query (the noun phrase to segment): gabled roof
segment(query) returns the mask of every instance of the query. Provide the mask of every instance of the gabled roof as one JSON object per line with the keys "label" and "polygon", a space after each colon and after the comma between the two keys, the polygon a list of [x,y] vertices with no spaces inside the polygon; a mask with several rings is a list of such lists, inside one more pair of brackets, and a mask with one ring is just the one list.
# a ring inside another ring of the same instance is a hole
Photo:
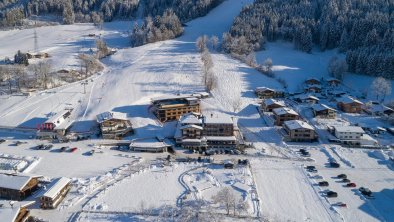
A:
{"label": "gabled roof", "polygon": [[320,99],[314,96],[310,95],[300,94],[302,95],[295,96],[295,98],[298,98],[302,100],[312,100],[319,101]]}
{"label": "gabled roof", "polygon": [[127,119],[127,115],[126,113],[114,112],[110,111],[112,112],[106,112],[99,114],[96,116],[98,124],[108,120],[114,119],[125,120],[129,120]]}
{"label": "gabled roof", "polygon": [[273,99],[269,98],[271,99],[266,99],[262,102],[267,106],[269,106],[275,104],[280,106],[285,107],[285,103],[283,101],[275,100],[277,99]]}
{"label": "gabled roof", "polygon": [[320,80],[316,78],[312,77],[313,78],[307,78],[305,81],[305,82],[310,81],[316,81],[320,83]]}
{"label": "gabled roof", "polygon": [[[15,222],[20,211],[20,208],[29,206],[35,203],[35,201],[16,201],[0,200],[0,218],[2,222]],[[11,204],[12,202],[12,206]]]}
{"label": "gabled roof", "polygon": [[203,119],[199,118],[201,114],[197,113],[188,113],[186,114],[181,116],[179,120],[179,121],[182,125],[189,124],[201,124]]}
{"label": "gabled roof", "polygon": [[49,119],[44,122],[48,123],[55,123],[61,118],[65,115],[72,112],[72,109],[68,110],[63,110],[50,117]]}
{"label": "gabled roof", "polygon": [[314,84],[310,84],[308,86],[307,84],[304,88],[306,89],[315,88],[321,89],[322,87],[319,85]]}
{"label": "gabled roof", "polygon": [[71,179],[64,177],[62,177],[57,179],[50,184],[50,188],[43,194],[43,196],[51,198],[54,198],[67,184],[71,182]]}
{"label": "gabled roof", "polygon": [[19,191],[23,189],[33,177],[31,176],[23,175],[5,174],[0,174],[0,187],[14,190],[19,190]]}
{"label": "gabled roof", "polygon": [[365,132],[361,127],[357,126],[334,126],[335,131],[340,132],[346,132],[361,133],[365,133]]}
{"label": "gabled roof", "polygon": [[299,114],[292,109],[287,107],[280,107],[282,108],[277,108],[273,109],[273,113],[280,116],[281,115],[290,114],[295,115],[299,116],[297,115]]}
{"label": "gabled roof", "polygon": [[254,90],[257,92],[264,91],[269,91],[274,92],[279,90],[272,89],[268,87],[258,87]]}
{"label": "gabled roof", "polygon": [[299,120],[291,120],[289,121],[285,121],[284,124],[288,129],[292,130],[301,129],[305,129],[314,130],[312,126],[306,122]]}
{"label": "gabled roof", "polygon": [[362,102],[349,96],[345,96],[345,97],[338,98],[337,101],[338,102],[346,104],[355,103],[357,103],[361,105],[363,104]]}
{"label": "gabled roof", "polygon": [[335,111],[335,109],[331,108],[324,104],[316,104],[312,106],[312,108],[313,110],[318,112],[319,111],[327,110],[331,110]]}

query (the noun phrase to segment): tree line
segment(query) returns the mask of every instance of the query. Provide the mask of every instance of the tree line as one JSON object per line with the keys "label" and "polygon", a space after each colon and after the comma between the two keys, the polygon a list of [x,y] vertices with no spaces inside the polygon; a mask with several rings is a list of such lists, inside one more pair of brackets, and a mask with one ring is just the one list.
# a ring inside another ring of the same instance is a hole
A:
{"label": "tree line", "polygon": [[228,33],[223,36],[223,49],[228,52],[247,55],[252,51],[264,49],[264,44],[268,41],[284,40],[293,42],[295,48],[308,53],[312,51],[313,46],[318,46],[322,51],[337,48],[342,52],[346,53],[346,61],[350,72],[360,73],[375,76],[381,76],[394,79],[394,13],[394,2],[382,0],[257,0],[253,4],[246,6],[235,19]]}
{"label": "tree line", "polygon": [[[6,27],[23,26],[23,19],[36,15],[55,15],[62,18],[64,24],[71,24],[75,22],[91,22],[98,24],[111,21],[115,19],[127,19],[140,16],[146,17],[149,16],[153,17],[164,14],[166,10],[172,10],[179,18],[183,22],[188,21],[194,18],[205,15],[213,8],[220,4],[224,0],[5,0],[0,2],[0,27]],[[138,16],[138,7],[143,8],[142,14]]]}

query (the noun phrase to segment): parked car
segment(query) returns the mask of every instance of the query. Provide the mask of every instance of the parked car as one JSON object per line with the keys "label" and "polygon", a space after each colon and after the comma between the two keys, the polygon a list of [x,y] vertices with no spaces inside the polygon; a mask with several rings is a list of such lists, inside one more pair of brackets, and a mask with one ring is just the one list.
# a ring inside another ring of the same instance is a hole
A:
{"label": "parked car", "polygon": [[317,184],[320,186],[329,186],[329,183],[326,181],[322,181]]}
{"label": "parked car", "polygon": [[363,195],[367,198],[373,198],[372,190],[371,192],[368,188],[362,187],[360,187],[359,190],[361,193]]}
{"label": "parked car", "polygon": [[44,144],[40,144],[36,146],[35,149],[40,150],[44,148]]}
{"label": "parked car", "polygon": [[16,141],[14,144],[15,146],[19,146],[19,145],[27,143],[27,142]]}
{"label": "parked car", "polygon": [[69,152],[75,152],[77,149],[77,147],[74,147],[70,149]]}
{"label": "parked car", "polygon": [[43,149],[48,150],[52,148],[54,146],[51,144],[47,144],[49,145],[45,145],[43,148]]}
{"label": "parked car", "polygon": [[318,172],[317,169],[313,168],[315,169],[307,169],[309,172],[316,173]]}
{"label": "parked car", "polygon": [[346,183],[350,183],[351,181],[349,179],[345,178],[341,180],[343,181],[342,182]]}
{"label": "parked car", "polygon": [[6,140],[4,139],[0,139],[0,144],[6,142]]}
{"label": "parked car", "polygon": [[336,206],[343,207],[347,207],[347,204],[342,202],[339,202],[334,205]]}
{"label": "parked car", "polygon": [[63,147],[62,147],[58,150],[61,152],[67,151],[66,150],[70,147],[66,146],[68,147],[65,146]]}
{"label": "parked car", "polygon": [[340,164],[336,162],[330,162],[330,166],[334,168],[339,168],[340,166]]}
{"label": "parked car", "polygon": [[303,153],[307,151],[304,149],[299,149],[299,152]]}
{"label": "parked car", "polygon": [[354,183],[349,183],[345,186],[350,187],[356,187],[356,184]]}
{"label": "parked car", "polygon": [[331,198],[338,197],[338,194],[336,192],[332,191],[329,191],[326,193],[327,197]]}
{"label": "parked car", "polygon": [[311,157],[311,154],[307,151],[301,154],[305,157]]}
{"label": "parked car", "polygon": [[346,179],[347,177],[347,175],[345,174],[341,174],[337,176],[338,178],[342,179]]}
{"label": "parked car", "polygon": [[314,166],[308,165],[310,166],[306,166],[306,167],[308,170],[311,169],[316,169],[316,167]]}

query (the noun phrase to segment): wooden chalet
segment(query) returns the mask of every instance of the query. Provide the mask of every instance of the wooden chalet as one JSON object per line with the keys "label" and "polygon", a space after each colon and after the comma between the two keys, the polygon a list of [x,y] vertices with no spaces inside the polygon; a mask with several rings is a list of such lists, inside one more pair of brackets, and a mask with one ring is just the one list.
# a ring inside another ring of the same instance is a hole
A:
{"label": "wooden chalet", "polygon": [[40,207],[44,209],[49,209],[47,208],[53,209],[57,207],[65,197],[71,188],[71,181],[69,178],[61,177],[52,182],[49,186],[49,188],[40,198]]}
{"label": "wooden chalet", "polygon": [[131,122],[130,121],[127,117],[127,114],[123,113],[115,112],[106,112],[99,114],[96,116],[97,120],[98,125],[99,124],[102,136],[105,139],[121,139],[129,134],[135,133],[134,132]]}
{"label": "wooden chalet", "polygon": [[0,221],[3,222],[24,222],[29,220],[30,214],[28,207],[34,204],[36,202],[34,201],[16,201],[0,200]]}
{"label": "wooden chalet", "polygon": [[0,198],[6,199],[9,200],[14,200],[21,201],[30,196],[33,192],[37,190],[38,186],[38,178],[42,176],[32,176],[17,174],[0,174]]}
{"label": "wooden chalet", "polygon": [[299,116],[297,112],[296,113],[293,109],[286,107],[281,107],[283,108],[279,108],[273,109],[274,118],[275,122],[275,125],[282,126],[282,125],[285,121],[294,120],[298,120],[299,118]]}
{"label": "wooden chalet", "polygon": [[342,97],[338,99],[337,100],[337,107],[344,112],[349,113],[361,113],[362,111],[362,107],[364,104],[360,101],[351,97],[347,96],[346,97]]}
{"label": "wooden chalet", "polygon": [[42,124],[43,125],[38,126],[37,137],[37,138],[44,139],[57,139],[61,138],[67,134],[73,123],[72,119],[71,121],[71,116],[73,109],[68,109],[62,111],[51,117]]}
{"label": "wooden chalet", "polygon": [[281,90],[273,89],[266,87],[257,87],[255,91],[256,96],[260,98],[260,99],[277,98],[283,98],[285,93]]}
{"label": "wooden chalet", "polygon": [[327,106],[328,105],[322,104],[316,104],[312,106],[312,109],[315,117],[325,119],[335,119],[336,117],[336,110]]}
{"label": "wooden chalet", "polygon": [[303,121],[299,120],[292,120],[288,121],[285,121],[283,125],[285,140],[287,141],[302,142],[306,141],[307,142],[311,142],[316,140],[317,139],[317,135],[313,127],[307,123]]}
{"label": "wooden chalet", "polygon": [[338,85],[342,82],[338,79],[334,78],[330,78],[326,80],[327,84],[328,85],[333,87],[340,86]]}
{"label": "wooden chalet", "polygon": [[321,85],[320,79],[319,81],[317,78],[309,78],[305,80],[305,84],[312,85]]}
{"label": "wooden chalet", "polygon": [[316,84],[312,85],[306,85],[304,88],[304,92],[315,93],[320,93],[322,90],[321,86]]}
{"label": "wooden chalet", "polygon": [[279,101],[275,99],[266,99],[264,100],[263,100],[260,107],[261,111],[266,112],[272,112],[273,109],[278,108],[285,107],[285,103],[283,101]]}
{"label": "wooden chalet", "polygon": [[298,95],[294,97],[295,101],[302,103],[315,104],[319,103],[320,99],[316,97],[311,95],[300,94],[302,95]]}

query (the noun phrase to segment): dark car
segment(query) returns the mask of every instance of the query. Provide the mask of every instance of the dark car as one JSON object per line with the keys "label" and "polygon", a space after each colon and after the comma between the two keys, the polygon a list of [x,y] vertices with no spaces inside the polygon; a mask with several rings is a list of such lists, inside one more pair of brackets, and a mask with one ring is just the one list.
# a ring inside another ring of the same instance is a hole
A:
{"label": "dark car", "polygon": [[337,176],[338,178],[342,179],[346,179],[347,177],[347,175],[345,174],[341,174]]}
{"label": "dark car", "polygon": [[329,183],[326,181],[322,181],[317,184],[320,186],[329,186]]}
{"label": "dark car", "polygon": [[338,197],[338,194],[336,192],[332,191],[329,191],[326,193],[327,197],[331,198],[336,197]]}
{"label": "dark car", "polygon": [[305,168],[309,170],[310,169],[316,169],[316,167],[314,166],[308,166]]}
{"label": "dark car", "polygon": [[40,144],[36,146],[35,149],[40,150],[44,148],[44,145],[42,144]]}
{"label": "dark car", "polygon": [[304,149],[299,149],[299,152],[304,153],[307,151]]}
{"label": "dark car", "polygon": [[345,186],[350,187],[356,187],[356,184],[354,183],[349,183]]}
{"label": "dark car", "polygon": [[59,149],[60,151],[61,152],[67,151],[65,150],[69,148],[67,147],[62,147]]}
{"label": "dark car", "polygon": [[351,181],[349,179],[345,178],[341,180],[343,181],[342,182],[346,183],[350,183]]}
{"label": "dark car", "polygon": [[6,142],[6,140],[4,139],[0,139],[0,144]]}
{"label": "dark car", "polygon": [[373,197],[372,193],[373,192],[368,189],[369,188],[362,187],[360,187],[359,190],[364,196],[368,198],[372,198]]}
{"label": "dark car", "polygon": [[51,144],[47,145],[46,144],[43,148],[46,150],[48,150],[52,148],[54,146]]}
{"label": "dark car", "polygon": [[330,162],[330,166],[334,168],[339,168],[340,166],[340,164],[336,162]]}
{"label": "dark car", "polygon": [[307,151],[301,154],[306,157],[310,157],[312,155]]}

